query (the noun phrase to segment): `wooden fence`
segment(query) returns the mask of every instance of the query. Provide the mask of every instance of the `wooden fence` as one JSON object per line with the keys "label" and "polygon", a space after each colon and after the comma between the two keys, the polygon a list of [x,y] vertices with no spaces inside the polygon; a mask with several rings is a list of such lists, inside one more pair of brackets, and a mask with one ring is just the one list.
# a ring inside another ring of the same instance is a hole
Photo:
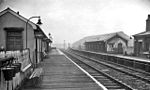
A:
{"label": "wooden fence", "polygon": [[[21,83],[26,77],[30,71],[27,72],[28,68],[32,65],[32,63],[30,59],[30,53],[29,49],[26,49],[19,51],[20,50],[16,51],[0,51],[0,90],[12,90],[19,86]],[[6,81],[4,78],[3,68],[4,68],[10,65],[10,64],[14,64],[16,63],[21,63],[21,67],[19,72],[15,74],[15,75],[11,81]]]}

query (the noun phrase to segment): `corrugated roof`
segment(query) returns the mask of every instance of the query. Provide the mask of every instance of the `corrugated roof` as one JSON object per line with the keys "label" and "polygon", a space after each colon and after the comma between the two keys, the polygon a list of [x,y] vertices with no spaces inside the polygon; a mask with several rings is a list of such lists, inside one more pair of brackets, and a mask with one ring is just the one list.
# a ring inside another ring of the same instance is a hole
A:
{"label": "corrugated roof", "polygon": [[128,41],[130,40],[130,37],[123,32],[121,31],[117,32],[111,33],[106,34],[96,35],[84,37],[85,38],[81,39],[73,44],[73,46],[75,46],[76,48],[76,46],[84,44],[84,42],[89,42],[102,41],[106,41],[111,38],[115,36],[116,35],[118,35]]}
{"label": "corrugated roof", "polygon": [[87,37],[86,43],[87,42],[100,41],[106,41],[117,34],[118,33],[108,33],[110,34],[105,34],[92,36]]}
{"label": "corrugated roof", "polygon": [[129,36],[128,36],[121,31],[119,32],[117,32],[105,34],[98,35],[86,37],[87,41],[86,39],[86,42],[101,41],[106,41],[111,38],[117,35],[118,35],[126,40],[129,40]]}

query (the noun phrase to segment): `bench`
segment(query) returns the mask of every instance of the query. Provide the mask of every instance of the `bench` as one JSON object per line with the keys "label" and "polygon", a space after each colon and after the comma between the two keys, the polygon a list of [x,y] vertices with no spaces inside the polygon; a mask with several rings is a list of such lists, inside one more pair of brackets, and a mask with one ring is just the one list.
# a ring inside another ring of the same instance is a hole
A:
{"label": "bench", "polygon": [[38,68],[34,69],[34,70],[28,79],[29,79],[30,86],[31,85],[35,85],[39,83],[41,79],[40,75],[41,76],[43,72],[43,69],[41,68]]}
{"label": "bench", "polygon": [[40,77],[43,71],[43,69],[41,68],[36,68],[33,72],[29,78],[30,79],[37,77]]}
{"label": "bench", "polygon": [[43,52],[43,57],[46,58],[48,54],[45,52]]}

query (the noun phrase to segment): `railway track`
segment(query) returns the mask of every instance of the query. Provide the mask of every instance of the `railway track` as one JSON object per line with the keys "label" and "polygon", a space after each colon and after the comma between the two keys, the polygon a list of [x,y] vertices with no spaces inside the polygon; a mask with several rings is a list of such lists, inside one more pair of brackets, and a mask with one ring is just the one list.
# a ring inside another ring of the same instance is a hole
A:
{"label": "railway track", "polygon": [[[75,53],[73,54],[75,58],[76,57],[77,57],[85,63],[86,63],[95,68],[105,73],[118,80],[121,82],[125,83],[126,85],[138,90],[150,90],[150,80],[149,82],[150,77],[149,73],[140,72],[136,70],[133,69],[120,66],[118,66],[110,64],[103,62],[102,62],[98,60],[83,56],[80,54]],[[73,52],[68,52],[71,53]]]}
{"label": "railway track", "polygon": [[81,57],[85,58],[89,60],[91,60],[97,63],[102,64],[108,67],[115,69],[119,71],[127,74],[135,77],[145,81],[145,82],[150,83],[150,73],[144,71],[138,70],[140,69],[135,69],[130,67],[118,64],[112,62],[106,61],[102,60],[104,61],[101,61],[97,59],[86,56],[76,53],[72,52],[73,53]]}
{"label": "railway track", "polygon": [[108,90],[133,90],[133,88],[128,85],[127,85],[124,83],[123,83],[120,81],[114,78],[108,74],[103,71],[102,71],[94,66],[89,64],[90,63],[87,63],[83,62],[83,58],[77,56],[73,54],[69,53],[65,51],[63,51],[64,53],[76,63],[85,70],[98,81],[104,85]]}

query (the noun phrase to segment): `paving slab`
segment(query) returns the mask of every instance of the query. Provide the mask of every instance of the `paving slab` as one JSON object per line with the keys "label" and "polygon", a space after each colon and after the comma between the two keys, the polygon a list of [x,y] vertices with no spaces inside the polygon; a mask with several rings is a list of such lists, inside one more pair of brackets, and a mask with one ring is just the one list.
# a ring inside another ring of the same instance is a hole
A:
{"label": "paving slab", "polygon": [[[24,85],[24,88],[21,90],[102,90],[100,86],[97,84],[89,77],[75,65],[69,60],[58,50],[53,50],[49,53],[49,57],[42,62],[40,63],[39,67],[42,67],[44,72],[43,73],[41,76],[41,80],[35,85]],[[29,81],[25,83],[29,83],[27,84],[31,83]]]}

